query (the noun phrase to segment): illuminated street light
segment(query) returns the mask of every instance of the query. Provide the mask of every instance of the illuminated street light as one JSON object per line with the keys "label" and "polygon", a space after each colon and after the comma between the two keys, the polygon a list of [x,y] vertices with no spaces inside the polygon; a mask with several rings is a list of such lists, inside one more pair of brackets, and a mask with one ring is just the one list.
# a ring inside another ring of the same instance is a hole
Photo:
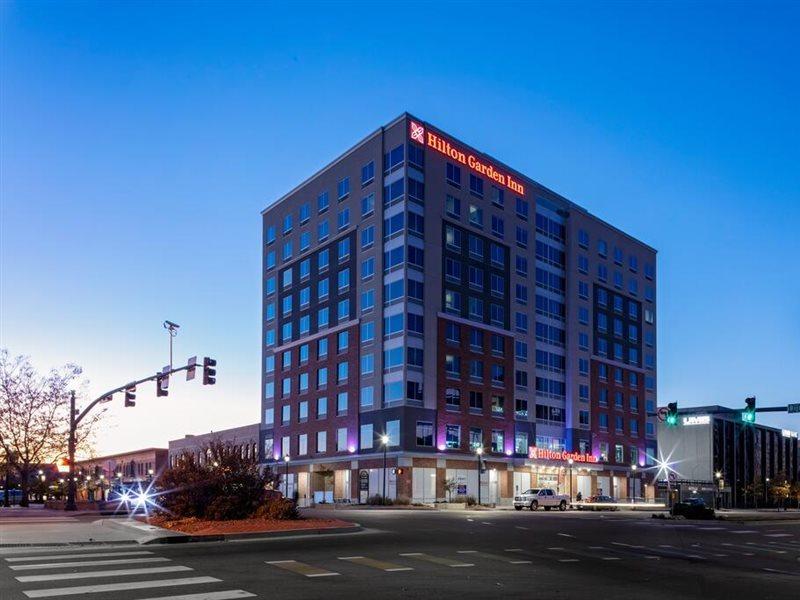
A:
{"label": "illuminated street light", "polygon": [[285,474],[285,497],[288,498],[288,493],[289,471],[289,467],[290,457],[287,453],[284,457],[285,467],[286,467]]}
{"label": "illuminated street light", "polygon": [[574,462],[574,458],[570,458],[568,459],[569,471],[569,489],[570,505],[572,502],[573,495],[572,484],[572,470]]}
{"label": "illuminated street light", "polygon": [[475,450],[477,457],[478,479],[478,506],[482,505],[481,504],[481,460],[484,450],[482,446],[477,446]]}

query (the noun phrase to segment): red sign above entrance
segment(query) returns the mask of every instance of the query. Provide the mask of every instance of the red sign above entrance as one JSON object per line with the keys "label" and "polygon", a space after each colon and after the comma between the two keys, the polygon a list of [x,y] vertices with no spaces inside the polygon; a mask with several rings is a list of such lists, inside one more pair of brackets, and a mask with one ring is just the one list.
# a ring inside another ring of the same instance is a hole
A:
{"label": "red sign above entrance", "polygon": [[547,449],[541,449],[531,445],[529,448],[529,458],[536,460],[547,460],[562,461],[566,462],[570,459],[577,463],[598,463],[599,461],[594,455],[575,452],[560,451]]}
{"label": "red sign above entrance", "polygon": [[411,139],[435,150],[451,159],[496,182],[508,188],[517,194],[524,195],[525,191],[523,184],[516,180],[508,173],[497,169],[491,163],[485,162],[473,154],[464,152],[441,136],[430,131],[426,131],[424,125],[411,120],[409,134]]}

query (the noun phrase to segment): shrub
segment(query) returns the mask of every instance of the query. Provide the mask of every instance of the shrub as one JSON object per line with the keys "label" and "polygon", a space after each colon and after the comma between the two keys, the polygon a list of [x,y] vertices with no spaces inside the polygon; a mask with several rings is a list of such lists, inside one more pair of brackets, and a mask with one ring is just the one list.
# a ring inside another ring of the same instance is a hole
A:
{"label": "shrub", "polygon": [[369,505],[376,505],[380,506],[381,505],[387,506],[393,504],[393,501],[389,498],[385,498],[382,496],[377,494],[368,498],[366,502]]}
{"label": "shrub", "polygon": [[254,517],[272,520],[295,520],[300,518],[296,503],[285,498],[271,498],[257,508],[254,514]]}
{"label": "shrub", "polygon": [[206,460],[202,465],[193,454],[185,453],[179,457],[174,466],[163,473],[158,479],[159,505],[165,513],[181,518],[192,517],[216,520],[240,519],[250,517],[265,501],[269,488],[275,487],[278,478],[268,466],[262,471],[253,460],[243,458],[240,453],[232,451],[220,442],[213,442],[203,450]]}
{"label": "shrub", "polygon": [[477,505],[477,501],[474,496],[468,495],[470,496],[466,496],[465,501],[468,507],[469,506],[473,506]]}

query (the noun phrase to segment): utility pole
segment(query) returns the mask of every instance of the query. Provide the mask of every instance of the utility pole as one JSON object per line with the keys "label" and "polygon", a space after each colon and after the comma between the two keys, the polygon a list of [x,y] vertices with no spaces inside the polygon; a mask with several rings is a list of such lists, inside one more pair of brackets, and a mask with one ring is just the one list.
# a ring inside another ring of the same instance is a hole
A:
{"label": "utility pole", "polygon": [[177,336],[179,325],[168,320],[164,320],[163,327],[168,331],[170,344],[169,345],[170,350],[169,363],[169,369],[172,370],[173,362],[173,338]]}

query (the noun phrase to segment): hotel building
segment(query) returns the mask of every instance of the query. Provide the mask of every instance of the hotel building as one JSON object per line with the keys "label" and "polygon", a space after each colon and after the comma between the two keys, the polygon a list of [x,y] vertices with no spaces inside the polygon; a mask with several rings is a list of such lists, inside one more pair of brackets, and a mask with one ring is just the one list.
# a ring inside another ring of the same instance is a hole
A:
{"label": "hotel building", "polygon": [[[261,457],[289,468],[289,489],[303,504],[322,497],[359,501],[383,492],[385,472],[388,496],[428,502],[457,494],[478,495],[479,476],[482,499],[502,503],[529,487],[548,486],[572,494],[644,495],[642,473],[656,450],[656,251],[522,174],[412,115],[404,114],[367,137],[263,211],[263,332]],[[479,447],[484,465],[479,474]]]}

